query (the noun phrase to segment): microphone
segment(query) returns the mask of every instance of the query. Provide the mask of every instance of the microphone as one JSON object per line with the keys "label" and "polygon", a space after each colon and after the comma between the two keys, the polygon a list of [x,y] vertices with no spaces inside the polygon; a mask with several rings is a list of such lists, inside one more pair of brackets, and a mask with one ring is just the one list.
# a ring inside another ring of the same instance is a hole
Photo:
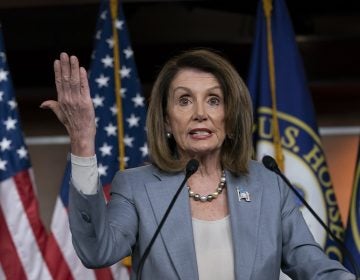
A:
{"label": "microphone", "polygon": [[189,161],[186,166],[186,173],[185,178],[187,179],[196,172],[199,166],[199,164],[198,160],[194,159],[193,159],[189,160]]}
{"label": "microphone", "polygon": [[329,228],[321,219],[303,197],[295,188],[288,179],[281,171],[278,166],[274,158],[268,155],[266,155],[262,158],[262,162],[266,168],[275,173],[279,175],[283,180],[291,189],[295,194],[302,202],[305,206],[322,226],[326,231],[342,248],[344,253],[349,257],[349,261],[355,272],[356,278],[356,279],[360,279],[359,269],[351,253],[345,245],[337,236],[333,234]]}
{"label": "microphone", "polygon": [[192,160],[189,160],[186,166],[185,177],[179,187],[176,193],[170,203],[167,209],[156,230],[150,242],[145,250],[143,255],[140,260],[137,272],[137,280],[141,280],[141,276],[143,267],[147,257],[149,254],[152,247],[166,220],[177,198],[186,182],[189,178],[191,176],[196,172],[199,166],[199,162],[195,159],[190,159]]}
{"label": "microphone", "polygon": [[280,171],[276,162],[275,159],[268,155],[267,155],[263,157],[262,162],[266,168],[272,171],[277,173],[277,175]]}

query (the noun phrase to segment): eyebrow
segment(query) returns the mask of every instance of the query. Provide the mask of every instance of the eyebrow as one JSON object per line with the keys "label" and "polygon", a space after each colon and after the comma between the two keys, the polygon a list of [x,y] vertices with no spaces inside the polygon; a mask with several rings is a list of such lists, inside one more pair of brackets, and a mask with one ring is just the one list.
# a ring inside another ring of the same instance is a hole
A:
{"label": "eyebrow", "polygon": [[[174,92],[180,89],[182,89],[186,91],[189,91],[189,88],[181,86],[179,86],[175,88],[174,87],[173,92]],[[210,91],[216,89],[220,89],[221,91],[221,87],[217,85],[217,86],[212,87],[207,89],[207,91]]]}

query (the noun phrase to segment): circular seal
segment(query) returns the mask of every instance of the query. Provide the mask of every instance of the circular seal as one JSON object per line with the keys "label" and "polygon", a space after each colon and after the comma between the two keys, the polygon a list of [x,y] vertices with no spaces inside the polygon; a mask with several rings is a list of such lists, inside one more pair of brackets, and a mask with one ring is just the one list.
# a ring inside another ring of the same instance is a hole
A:
{"label": "circular seal", "polygon": [[[340,214],[337,206],[335,194],[333,190],[329,172],[321,145],[320,139],[316,132],[308,125],[301,120],[291,115],[281,112],[277,112],[281,143],[282,152],[284,159],[284,173],[322,220],[340,240],[343,238],[344,230],[342,226]],[[274,154],[272,110],[267,107],[260,107],[258,110],[257,126],[255,132],[256,150],[258,161],[266,154],[274,156]],[[326,231],[311,213],[311,212],[302,205],[301,200],[297,199],[305,220],[309,227],[315,239],[324,249],[327,254],[332,258],[342,261],[342,255],[334,240],[330,239]]]}

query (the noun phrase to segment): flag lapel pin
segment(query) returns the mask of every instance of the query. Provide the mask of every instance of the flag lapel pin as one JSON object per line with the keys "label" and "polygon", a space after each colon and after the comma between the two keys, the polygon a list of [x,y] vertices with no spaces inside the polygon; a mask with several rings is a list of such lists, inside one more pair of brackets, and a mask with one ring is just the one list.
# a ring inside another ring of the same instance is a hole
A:
{"label": "flag lapel pin", "polygon": [[251,194],[247,191],[245,191],[241,189],[237,188],[236,190],[237,190],[238,199],[239,201],[243,200],[247,202],[251,202],[250,195]]}

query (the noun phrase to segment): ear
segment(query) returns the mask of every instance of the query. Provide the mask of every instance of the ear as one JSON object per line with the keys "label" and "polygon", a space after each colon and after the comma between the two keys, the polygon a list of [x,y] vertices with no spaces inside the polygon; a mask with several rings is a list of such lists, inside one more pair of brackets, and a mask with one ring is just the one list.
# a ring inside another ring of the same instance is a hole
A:
{"label": "ear", "polygon": [[166,113],[165,118],[165,131],[171,133],[172,133],[172,131],[168,115]]}

